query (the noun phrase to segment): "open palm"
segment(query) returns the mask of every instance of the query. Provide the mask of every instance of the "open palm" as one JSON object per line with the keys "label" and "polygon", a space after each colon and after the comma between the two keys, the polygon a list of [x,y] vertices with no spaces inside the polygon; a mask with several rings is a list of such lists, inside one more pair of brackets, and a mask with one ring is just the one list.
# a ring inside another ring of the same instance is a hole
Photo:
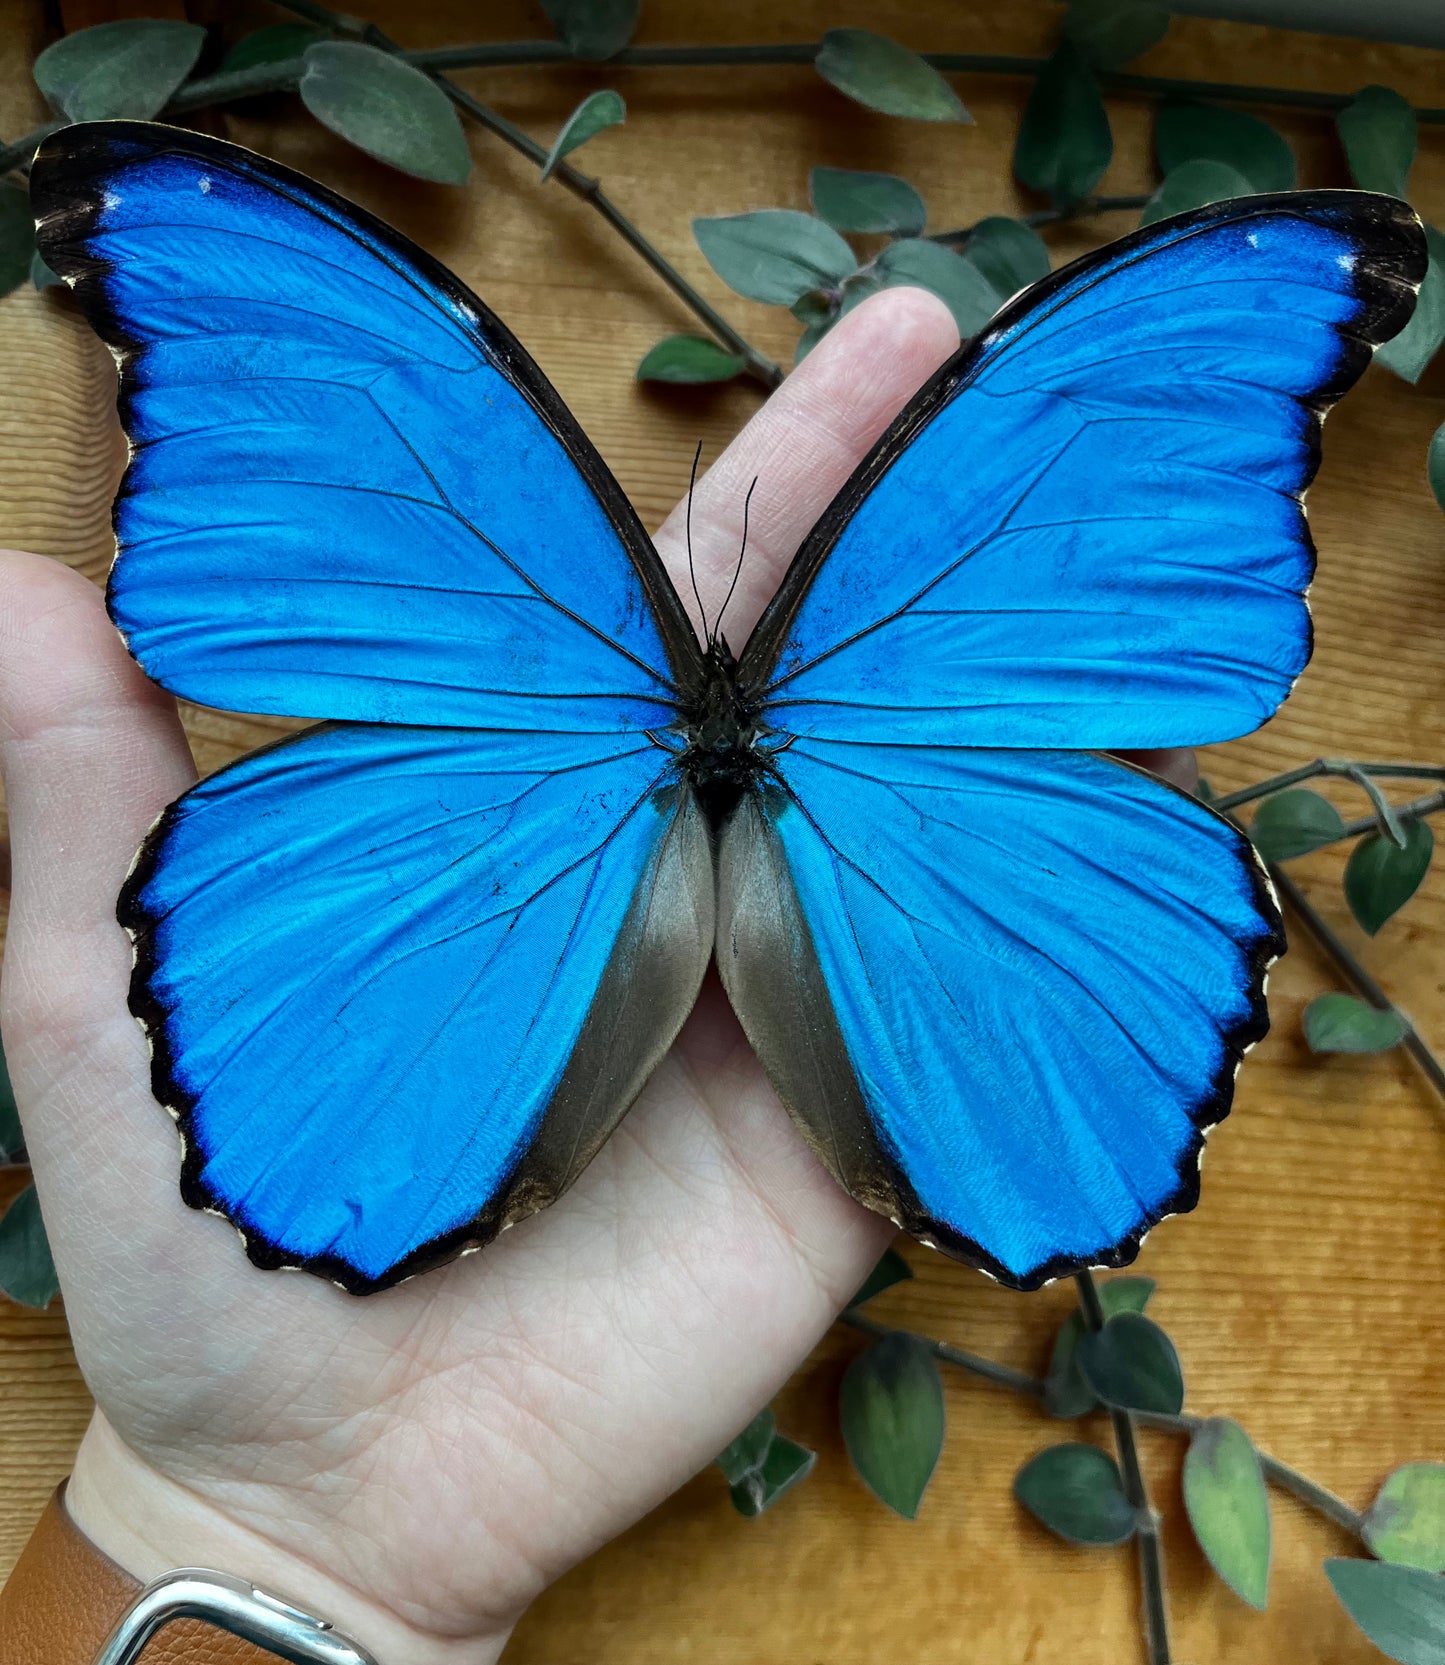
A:
{"label": "open palm", "polygon": [[[142,1577],[183,1562],[220,1565],[313,1603],[395,1664],[490,1659],[524,1605],[548,1582],[653,1505],[713,1455],[771,1395],[811,1347],[886,1241],[889,1228],[844,1197],[794,1132],[711,978],[683,1035],[617,1133],[569,1195],[480,1254],[364,1301],[307,1276],[256,1272],[224,1222],[187,1211],[177,1195],[177,1147],[150,1092],[145,1044],[125,1005],[130,950],[114,918],[114,898],[145,827],[195,776],[174,706],[132,664],[88,582],[40,556],[0,556],[0,730],[16,869],[3,995],[6,1044],[80,1360],[100,1407],[71,1482],[71,1508],[93,1537]],[[740,644],[802,537],[902,402],[957,343],[946,309],[919,291],[895,290],[860,307],[815,351],[698,485],[691,538],[702,593],[714,611],[737,560],[745,492],[756,475],[747,557],[727,631]],[[690,594],[680,512],[657,540],[680,590]]]}

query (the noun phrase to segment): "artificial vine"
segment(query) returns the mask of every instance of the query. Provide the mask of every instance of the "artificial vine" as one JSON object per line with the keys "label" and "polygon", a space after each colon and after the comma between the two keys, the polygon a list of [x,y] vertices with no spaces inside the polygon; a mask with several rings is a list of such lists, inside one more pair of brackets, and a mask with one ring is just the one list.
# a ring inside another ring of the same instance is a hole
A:
{"label": "artificial vine", "polygon": [[[406,51],[377,27],[310,0],[277,0],[292,18],[229,41],[192,23],[147,18],[104,24],[60,39],[38,57],[34,75],[55,116],[0,149],[0,290],[56,284],[37,254],[24,179],[37,143],[69,120],[166,117],[292,92],[318,121],[381,162],[418,177],[460,187],[473,168],[463,117],[518,152],[602,217],[692,314],[700,332],[660,339],[635,369],[642,381],[705,383],[745,378],[771,390],[785,372],[726,319],[570,157],[628,115],[622,95],[605,86],[590,92],[546,145],[452,81],[452,70],[583,62],[628,68],[782,64],[817,73],[846,99],[897,118],[957,124],[972,120],[949,75],[1006,75],[1032,82],[1013,153],[1014,175],[1040,204],[1025,215],[930,231],[928,207],[914,185],[891,174],[818,167],[810,174],[810,203],[696,219],[692,232],[714,272],[737,294],[793,313],[801,358],[862,298],[896,284],[924,286],[947,302],[965,338],[978,332],[1006,299],[1050,270],[1042,229],[1065,220],[1137,214],[1142,223],[1233,196],[1295,189],[1297,164],[1285,136],[1240,105],[1305,109],[1333,119],[1348,175],[1358,186],[1407,198],[1419,124],[1445,122],[1445,109],[1415,109],[1385,86],[1338,94],[1143,76],[1125,67],[1167,32],[1170,14],[1153,0],[1071,0],[1057,47],[1046,59],[912,51],[867,29],[833,29],[816,42],[770,46],[632,46],[639,0],[543,0],[559,38]],[[890,1250],[840,1322],[870,1338],[841,1383],[843,1433],[856,1470],[881,1500],[904,1516],[918,1513],[945,1436],[940,1362],[1037,1402],[1044,1414],[1071,1422],[1106,1411],[1116,1455],[1087,1440],[1056,1443],[1033,1457],[1014,1479],[1018,1501],[1051,1531],[1076,1545],[1137,1547],[1143,1593],[1143,1635],[1150,1665],[1171,1660],[1163,1548],[1137,1456],[1140,1429],[1186,1438],[1183,1491],[1193,1529],[1216,1572],[1248,1604],[1266,1605],[1271,1547],[1270,1486],[1285,1490],[1353,1536],[1363,1554],[1325,1563],[1342,1605],[1383,1653],[1408,1665],[1445,1664],[1445,1464],[1417,1463],[1395,1470],[1365,1513],[1254,1446],[1239,1423],[1185,1412],[1183,1371],[1172,1341],[1145,1311],[1154,1286],[1146,1277],[1078,1278],[1078,1308],[1057,1333],[1046,1373],[1038,1377],[878,1322],[860,1309],[911,1270]],[[1326,952],[1348,989],[1319,996],[1304,1012],[1305,1039],[1316,1052],[1407,1051],[1443,1097],[1445,1073],[1431,1049],[1284,871],[1283,862],[1349,840],[1344,897],[1365,932],[1380,932],[1421,886],[1434,852],[1429,817],[1445,807],[1445,785],[1395,805],[1382,781],[1445,782],[1442,766],[1322,760],[1211,801],[1226,815],[1258,803],[1249,831],[1291,913]],[[814,1455],[781,1434],[765,1410],[719,1459],[739,1511],[756,1516],[808,1475]],[[1160,185],[1149,195],[1098,195],[1114,151],[1108,92],[1154,98]],[[28,1305],[47,1306],[57,1289],[32,1187],[0,1218],[0,1289]],[[1417,383],[1445,341],[1445,238],[1429,227],[1430,264],[1412,324],[1376,355],[1388,371]],[[1361,792],[1368,812],[1349,822],[1305,781],[1347,779]],[[0,1057],[0,1159],[24,1159],[19,1128]],[[1445,506],[1445,425],[1429,447],[1427,478]]]}

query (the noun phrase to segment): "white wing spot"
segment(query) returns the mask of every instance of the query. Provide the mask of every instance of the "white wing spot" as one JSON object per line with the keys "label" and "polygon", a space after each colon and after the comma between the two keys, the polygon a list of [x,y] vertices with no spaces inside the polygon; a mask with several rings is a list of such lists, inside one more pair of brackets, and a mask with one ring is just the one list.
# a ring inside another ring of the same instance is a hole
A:
{"label": "white wing spot", "polygon": [[202,175],[198,182],[198,188],[202,194],[208,194],[211,189],[211,181],[209,177]]}
{"label": "white wing spot", "polygon": [[102,202],[103,208],[108,212],[112,212],[120,207],[123,199],[116,191],[107,190],[103,192]]}
{"label": "white wing spot", "polygon": [[1246,241],[1251,248],[1258,249],[1260,240],[1257,232],[1251,231],[1247,233]]}

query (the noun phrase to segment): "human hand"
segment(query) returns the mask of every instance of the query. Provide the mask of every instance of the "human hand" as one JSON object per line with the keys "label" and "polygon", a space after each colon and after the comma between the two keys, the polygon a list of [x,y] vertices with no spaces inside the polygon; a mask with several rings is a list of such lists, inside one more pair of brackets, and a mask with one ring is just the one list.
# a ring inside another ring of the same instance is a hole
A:
{"label": "human hand", "polygon": [[[495,1658],[518,1615],[543,1587],[646,1511],[717,1453],[805,1357],[892,1234],[839,1190],[792,1129],[712,978],[682,1036],[618,1131],[565,1199],[472,1257],[362,1301],[309,1277],[258,1273],[224,1222],[188,1211],[177,1194],[177,1147],[150,1092],[145,1042],[125,1007],[131,951],[114,917],[115,897],[144,830],[195,777],[174,706],[129,660],[93,585],[36,555],[0,556],[0,735],[16,866],[3,995],[6,1046],[80,1361],[99,1405],[70,1483],[70,1509],[92,1539],[141,1579],[185,1563],[233,1570],[321,1612],[393,1665],[474,1665]],[[922,292],[899,289],[860,306],[812,353],[699,484],[691,517],[698,580],[714,613],[739,553],[744,495],[755,475],[747,558],[728,616],[728,636],[740,644],[803,536],[897,409],[957,343],[947,310]],[[680,509],[657,538],[680,594],[690,595]]]}

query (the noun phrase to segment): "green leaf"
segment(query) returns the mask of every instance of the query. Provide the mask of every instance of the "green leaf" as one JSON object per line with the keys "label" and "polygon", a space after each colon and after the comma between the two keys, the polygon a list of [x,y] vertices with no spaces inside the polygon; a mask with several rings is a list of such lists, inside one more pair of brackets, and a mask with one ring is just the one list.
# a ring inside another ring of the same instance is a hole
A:
{"label": "green leaf", "polygon": [[1307,1005],[1303,1014],[1303,1030],[1310,1049],[1317,1053],[1340,1053],[1371,1054],[1386,1051],[1398,1044],[1408,1030],[1405,1018],[1395,1010],[1376,1008],[1350,994],[1335,992],[1319,996]]}
{"label": "green leaf", "polygon": [[196,63],[205,40],[205,29],[193,23],[159,19],[129,19],[103,23],[60,38],[40,54],[34,65],[35,80],[52,107],[72,121],[103,119],[151,119],[164,108]]}
{"label": "green leaf", "polygon": [[806,325],[824,324],[831,321],[838,309],[839,296],[833,290],[818,289],[807,291],[789,307],[790,314]]}
{"label": "green leaf", "polygon": [[1346,1611],[1376,1648],[1400,1665],[1445,1665],[1445,1579],[1417,1568],[1340,1557],[1324,1562],[1325,1572]]}
{"label": "green leaf", "polygon": [[1095,76],[1076,46],[1067,40],[1058,47],[1037,76],[1023,115],[1013,158],[1015,175],[1030,189],[1046,193],[1058,207],[1072,206],[1088,195],[1102,178],[1112,158],[1113,144],[1108,114]]}
{"label": "green leaf", "polygon": [[309,47],[325,37],[319,29],[305,23],[277,23],[260,28],[242,37],[230,48],[220,66],[222,74],[283,63],[302,58]]}
{"label": "green leaf", "polygon": [[464,184],[471,170],[471,155],[458,116],[448,98],[429,77],[391,53],[359,42],[321,41],[305,51],[305,68],[298,90],[308,110],[327,127],[372,156],[415,177],[451,184]]}
{"label": "green leaf", "polygon": [[1336,115],[1336,124],[1354,181],[1361,188],[1403,198],[1407,197],[1408,181],[1417,148],[1417,120],[1411,105],[1397,92],[1385,86],[1371,85],[1362,88],[1353,101]]}
{"label": "green leaf", "polygon": [[[849,275],[842,281],[836,296],[826,291],[810,291],[789,309],[809,326],[798,341],[793,364],[798,364],[846,314],[863,301],[880,292],[884,284],[870,271],[865,269]],[[824,312],[820,304],[825,293],[828,299],[828,309]]]}
{"label": "green leaf", "polygon": [[909,1265],[896,1250],[888,1248],[848,1304],[848,1308],[856,1308],[871,1300],[887,1289],[901,1282],[911,1280],[914,1275]]}
{"label": "green leaf", "polygon": [[722,280],[742,296],[771,304],[790,306],[811,289],[836,287],[857,265],[851,248],[836,231],[813,216],[793,210],[771,209],[733,216],[697,218],[693,222],[693,232],[703,253]]}
{"label": "green leaf", "polygon": [[1020,221],[1002,216],[990,216],[973,227],[963,251],[965,258],[981,272],[995,290],[1002,302],[1048,274],[1050,267],[1048,248],[1035,230]]}
{"label": "green leaf", "polygon": [[1292,190],[1297,182],[1296,160],[1288,141],[1271,125],[1245,112],[1190,100],[1170,101],[1160,106],[1155,129],[1156,153],[1161,171],[1167,175],[1189,161],[1208,160],[1226,164],[1243,177],[1255,193]]}
{"label": "green leaf", "polygon": [[1267,861],[1279,862],[1303,855],[1336,839],[1344,832],[1344,822],[1335,807],[1319,794],[1303,787],[1281,792],[1265,799],[1256,810],[1250,832],[1251,839],[1260,855]]}
{"label": "green leaf", "polygon": [[922,197],[912,185],[896,175],[818,166],[812,169],[809,180],[811,201],[818,216],[839,232],[880,233],[912,237],[923,232],[928,214]]}
{"label": "green leaf", "polygon": [[557,33],[574,57],[590,61],[602,61],[615,55],[629,44],[636,30],[640,9],[640,0],[542,0],[543,8]]}
{"label": "green leaf", "polygon": [[770,1443],[762,1466],[730,1487],[732,1502],[738,1513],[752,1519],[765,1511],[811,1472],[816,1463],[816,1453],[784,1436],[775,1436]]}
{"label": "green leaf", "polygon": [[1434,435],[1428,452],[1427,471],[1430,486],[1440,507],[1445,510],[1445,425],[1441,425]]}
{"label": "green leaf", "polygon": [[549,177],[558,162],[603,130],[624,123],[627,108],[621,95],[611,90],[598,90],[583,100],[566,120],[548,155],[540,176],[543,182]]}
{"label": "green leaf", "polygon": [[884,1504],[906,1518],[915,1518],[940,1454],[944,1435],[944,1406],[942,1385],[934,1358],[919,1338],[894,1332],[876,1342],[850,1362],[839,1393],[843,1435],[853,1465],[864,1482]]}
{"label": "green leaf", "polygon": [[1015,1497],[1047,1528],[1070,1543],[1095,1547],[1120,1545],[1135,1535],[1137,1516],[1123,1489],[1118,1468],[1113,1458],[1093,1445],[1066,1442],[1040,1451],[1016,1475],[1013,1488]]}
{"label": "green leaf", "polygon": [[1166,7],[1151,0],[1071,0],[1063,23],[1065,36],[1077,45],[1089,63],[1098,70],[1118,69],[1154,45],[1166,34],[1171,16]]}
{"label": "green leaf", "polygon": [[734,1506],[740,1514],[750,1518],[761,1514],[811,1471],[816,1461],[816,1454],[798,1443],[777,1434],[774,1412],[768,1407],[718,1456],[717,1463],[728,1481]]}
{"label": "green leaf", "polygon": [[35,236],[34,221],[26,188],[12,181],[0,180],[0,295],[8,294],[28,279],[35,251]]}
{"label": "green leaf", "polygon": [[0,1045],[0,1161],[13,1161],[24,1153],[24,1140],[12,1085],[3,1051],[3,1045]]}
{"label": "green leaf", "polygon": [[1363,1536],[1371,1551],[1383,1561],[1418,1568],[1434,1573],[1445,1572],[1445,1463],[1420,1462],[1403,1466],[1390,1474],[1364,1518]]}
{"label": "green leaf", "polygon": [[35,1190],[32,1184],[20,1192],[0,1220],[0,1292],[19,1304],[39,1309],[47,1307],[60,1290]]}
{"label": "green leaf", "polygon": [[794,368],[816,347],[837,321],[835,317],[809,325],[802,333],[795,348],[794,361]]}
{"label": "green leaf", "polygon": [[1109,1319],[1101,1331],[1084,1333],[1078,1344],[1077,1359],[1086,1383],[1103,1403],[1116,1408],[1177,1415],[1183,1406],[1184,1388],[1181,1366],[1173,1343],[1159,1325],[1143,1314],[1125,1312]]}
{"label": "green leaf", "polygon": [[776,1417],[771,1407],[765,1407],[719,1455],[716,1461],[730,1484],[735,1484],[761,1468],[776,1432]]}
{"label": "green leaf", "polygon": [[675,335],[656,343],[637,366],[636,379],[640,381],[679,384],[705,384],[730,380],[743,371],[746,363],[741,357],[728,352],[710,339],[687,335]]}
{"label": "green leaf", "polygon": [[1219,1577],[1243,1600],[1262,1612],[1266,1607],[1271,1559],[1271,1521],[1268,1494],[1259,1458],[1246,1432],[1232,1420],[1217,1418],[1204,1421],[1193,1434],[1183,1469],[1183,1490],[1186,1509],[1197,1540]]}
{"label": "green leaf", "polygon": [[815,61],[818,73],[838,90],[868,108],[899,117],[938,122],[972,122],[972,118],[947,81],[919,55],[882,35],[861,28],[834,28],[823,35]]}
{"label": "green leaf", "polygon": [[1233,168],[1222,162],[1201,159],[1183,163],[1166,177],[1142,211],[1140,222],[1142,226],[1223,200],[1252,194],[1251,183]]}
{"label": "green leaf", "polygon": [[1430,824],[1422,819],[1404,824],[1405,846],[1400,848],[1389,838],[1375,832],[1361,837],[1352,852],[1344,873],[1344,893],[1355,919],[1368,934],[1373,935],[1415,894],[1429,869],[1435,842]]}
{"label": "green leaf", "polygon": [[966,339],[980,332],[998,308],[1001,298],[979,269],[959,255],[927,239],[902,239],[889,244],[872,264],[884,287],[919,286],[938,296],[952,311],[961,336]]}
{"label": "green leaf", "polygon": [[1426,235],[1429,251],[1429,264],[1410,320],[1400,332],[1377,349],[1376,360],[1412,384],[1418,382],[1445,338],[1445,237],[1433,227],[1426,226]]}
{"label": "green leaf", "polygon": [[[1044,1404],[1051,1415],[1063,1419],[1078,1417],[1093,1409],[1099,1401],[1083,1378],[1077,1363],[1077,1346],[1086,1329],[1082,1315],[1076,1307],[1057,1332],[1045,1381]],[[1155,1281],[1149,1277],[1126,1275],[1111,1278],[1098,1284],[1098,1294],[1107,1319],[1123,1312],[1143,1312],[1155,1289]]]}

